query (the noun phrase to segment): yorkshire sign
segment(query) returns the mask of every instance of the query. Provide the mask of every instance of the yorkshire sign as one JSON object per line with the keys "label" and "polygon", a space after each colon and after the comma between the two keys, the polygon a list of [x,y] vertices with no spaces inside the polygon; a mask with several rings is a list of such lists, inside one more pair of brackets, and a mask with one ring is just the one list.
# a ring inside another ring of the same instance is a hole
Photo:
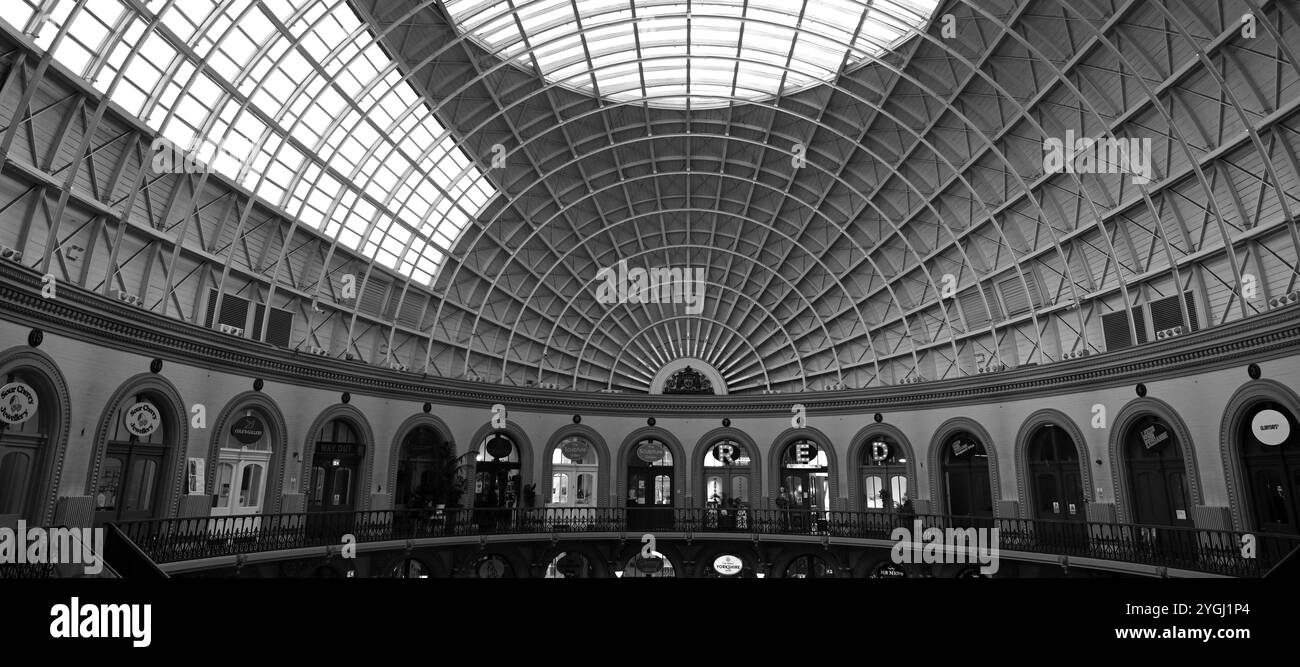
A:
{"label": "yorkshire sign", "polygon": [[743,564],[742,560],[736,556],[728,555],[721,555],[714,561],[713,566],[718,573],[725,576],[731,576],[741,571]]}

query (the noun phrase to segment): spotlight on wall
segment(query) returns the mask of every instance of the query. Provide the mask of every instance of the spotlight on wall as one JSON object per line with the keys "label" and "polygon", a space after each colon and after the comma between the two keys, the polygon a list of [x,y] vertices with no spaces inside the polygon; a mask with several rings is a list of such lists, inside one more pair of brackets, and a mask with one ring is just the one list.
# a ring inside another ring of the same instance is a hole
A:
{"label": "spotlight on wall", "polygon": [[137,296],[122,290],[113,290],[113,296],[119,300],[130,305],[139,307],[143,306],[143,299]]}
{"label": "spotlight on wall", "polygon": [[240,337],[244,336],[244,329],[242,328],[226,324],[220,324],[218,328],[222,333]]}
{"label": "spotlight on wall", "polygon": [[1165,339],[1174,337],[1182,334],[1183,328],[1181,325],[1161,330],[1156,332],[1156,339]]}
{"label": "spotlight on wall", "polygon": [[22,256],[22,252],[10,247],[4,245],[0,245],[0,259],[16,262],[21,262]]}
{"label": "spotlight on wall", "polygon": [[1280,308],[1300,302],[1300,290],[1296,290],[1287,294],[1269,299],[1270,308]]}

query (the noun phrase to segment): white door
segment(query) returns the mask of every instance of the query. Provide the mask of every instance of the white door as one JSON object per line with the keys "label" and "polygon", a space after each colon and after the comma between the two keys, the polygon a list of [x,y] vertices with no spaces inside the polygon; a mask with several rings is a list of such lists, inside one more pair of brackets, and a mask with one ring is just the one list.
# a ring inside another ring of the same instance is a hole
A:
{"label": "white door", "polygon": [[551,505],[557,507],[595,507],[595,473],[575,467],[567,467],[554,472],[552,476]]}
{"label": "white door", "polygon": [[[210,514],[214,517],[240,517],[260,514],[264,506],[266,479],[269,468],[270,452],[264,450],[232,449],[222,448],[220,452],[215,479],[216,502]],[[255,517],[245,520],[216,522],[225,530],[254,530],[261,521]]]}

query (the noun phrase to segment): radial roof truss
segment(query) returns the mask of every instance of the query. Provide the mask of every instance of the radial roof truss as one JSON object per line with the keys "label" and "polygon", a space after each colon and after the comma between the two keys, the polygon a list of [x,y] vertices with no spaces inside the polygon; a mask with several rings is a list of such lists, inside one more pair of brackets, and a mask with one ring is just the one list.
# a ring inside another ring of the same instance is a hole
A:
{"label": "radial roof truss", "polygon": [[[1111,349],[1112,314],[1135,308],[1143,317],[1122,319],[1131,341],[1151,338],[1157,321],[1217,326],[1269,309],[1268,300],[1297,289],[1298,100],[1300,12],[1286,2],[966,2],[944,2],[924,32],[866,66],[846,67],[829,84],[718,108],[682,110],[592,96],[546,79],[527,45],[511,65],[459,32],[441,4],[410,1],[351,3],[432,112],[500,193],[464,227],[429,288],[297,222],[294,215],[220,173],[141,177],[149,130],[99,118],[93,91],[61,93],[39,60],[11,62],[6,92],[22,112],[7,134],[8,178],[41,183],[8,196],[6,210],[25,212],[19,238],[91,246],[79,267],[49,248],[31,264],[94,290],[139,292],[149,308],[198,322],[207,286],[295,312],[294,345],[428,373],[513,383],[538,382],[582,389],[646,390],[657,369],[677,357],[702,357],[721,372],[731,392],[867,386],[974,374],[989,366],[1035,364]],[[594,298],[597,270],[622,262],[645,267],[705,267],[704,312],[690,315],[678,304],[601,304]],[[1044,141],[1077,136],[1151,139],[1153,179],[1142,185],[1126,174],[1044,173]],[[41,111],[57,103],[77,107],[59,118]],[[347,299],[342,277],[355,276],[358,298]],[[23,84],[48,88],[21,105]],[[125,202],[137,221],[113,215]],[[56,207],[35,204],[36,189]],[[1243,35],[1247,12],[1256,35]]]}

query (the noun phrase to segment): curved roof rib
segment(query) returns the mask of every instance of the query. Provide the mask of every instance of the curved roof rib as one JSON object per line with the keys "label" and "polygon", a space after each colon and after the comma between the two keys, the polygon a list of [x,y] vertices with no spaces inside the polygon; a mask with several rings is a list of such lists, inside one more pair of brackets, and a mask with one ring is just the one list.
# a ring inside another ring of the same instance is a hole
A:
{"label": "curved roof rib", "polygon": [[[342,343],[325,347],[435,375],[589,390],[647,391],[657,371],[677,358],[701,358],[720,371],[730,394],[863,387],[964,376],[1114,350],[1249,317],[1300,286],[1300,94],[1300,13],[1291,2],[1221,2],[1215,12],[1177,0],[872,0],[511,0],[227,0],[203,2],[98,1],[29,4],[23,30],[115,103],[176,143],[194,141],[219,174],[283,211],[290,237],[303,228],[323,238],[328,259],[297,269],[294,249],[284,242],[263,273],[273,306],[301,301],[302,284],[317,291],[296,339]],[[599,271],[623,263],[642,268],[704,268],[704,307],[693,313],[674,303],[602,303],[597,297]],[[1077,139],[1077,148],[1124,148],[1063,170],[1049,159],[1054,146]],[[335,282],[356,271],[361,296],[341,300]]]}

